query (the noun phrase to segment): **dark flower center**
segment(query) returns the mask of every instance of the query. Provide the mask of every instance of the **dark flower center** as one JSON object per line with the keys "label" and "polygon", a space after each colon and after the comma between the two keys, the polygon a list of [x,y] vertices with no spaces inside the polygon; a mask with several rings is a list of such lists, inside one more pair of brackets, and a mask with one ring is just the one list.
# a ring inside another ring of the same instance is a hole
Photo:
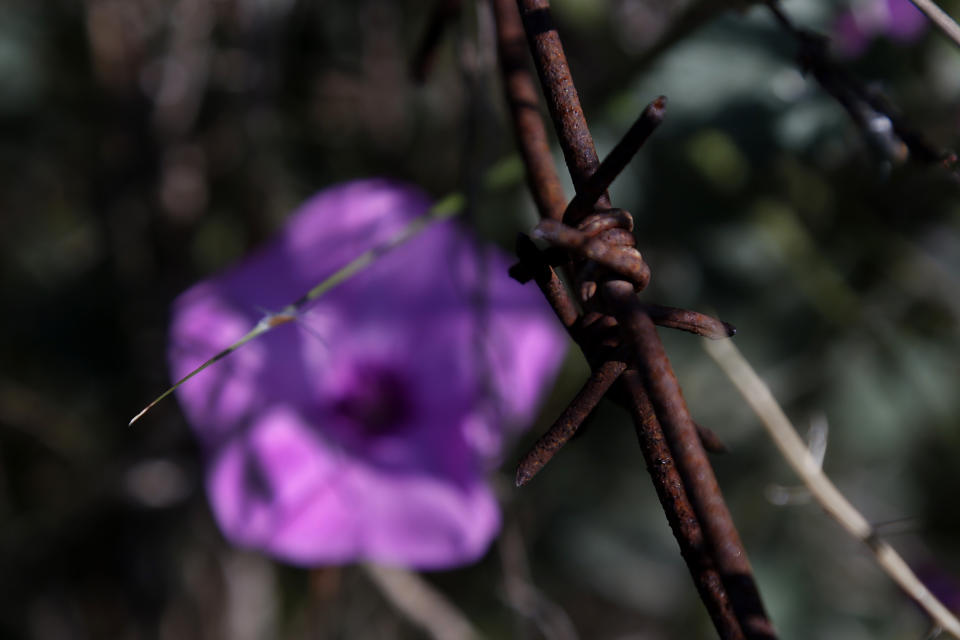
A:
{"label": "dark flower center", "polygon": [[381,367],[367,367],[360,368],[353,388],[335,404],[335,410],[341,415],[348,418],[362,428],[367,435],[385,435],[396,431],[408,423],[413,413],[412,401],[406,384],[401,374],[394,370]]}

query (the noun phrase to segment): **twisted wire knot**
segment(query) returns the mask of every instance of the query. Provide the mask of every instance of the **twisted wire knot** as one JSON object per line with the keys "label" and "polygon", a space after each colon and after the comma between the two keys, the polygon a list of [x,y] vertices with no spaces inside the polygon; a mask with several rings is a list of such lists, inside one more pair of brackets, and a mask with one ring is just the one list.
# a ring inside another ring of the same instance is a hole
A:
{"label": "twisted wire knot", "polygon": [[637,292],[644,289],[650,281],[650,270],[636,246],[636,240],[632,233],[633,225],[632,216],[625,210],[617,208],[598,210],[582,219],[575,228],[551,219],[543,219],[534,230],[533,235],[545,240],[555,247],[563,249],[586,263],[577,265],[577,286],[581,301],[586,302],[597,293],[597,282],[612,276],[629,281]]}

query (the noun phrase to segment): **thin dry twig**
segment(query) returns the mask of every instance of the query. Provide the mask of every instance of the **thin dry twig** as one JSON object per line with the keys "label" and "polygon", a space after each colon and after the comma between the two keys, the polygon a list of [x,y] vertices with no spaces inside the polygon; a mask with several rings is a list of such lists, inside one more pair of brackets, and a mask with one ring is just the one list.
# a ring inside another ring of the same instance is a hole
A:
{"label": "thin dry twig", "polygon": [[256,325],[230,345],[212,356],[197,367],[178,380],[147,405],[129,421],[128,426],[132,426],[154,407],[186,382],[207,368],[228,356],[249,342],[282,325],[296,320],[298,316],[309,304],[371,264],[381,256],[413,238],[435,222],[442,221],[459,214],[463,210],[465,203],[462,195],[455,193],[444,198],[433,205],[425,212],[413,219],[393,236],[381,244],[363,252],[315,286],[301,297],[276,313],[268,312]]}
{"label": "thin dry twig", "polygon": [[960,621],[927,589],[902,558],[888,543],[878,537],[875,530],[866,519],[839,491],[825,474],[765,384],[731,341],[705,341],[703,346],[728,376],[757,415],[783,456],[800,477],[823,508],[832,517],[850,534],[868,546],[874,554],[879,565],[911,598],[915,600],[940,627],[955,637],[960,639]]}
{"label": "thin dry twig", "polygon": [[935,3],[931,0],[911,0],[911,2],[933,22],[937,28],[955,44],[960,48],[960,25],[955,21]]}
{"label": "thin dry twig", "polygon": [[471,624],[464,614],[417,573],[399,568],[391,568],[370,564],[363,564],[364,571],[390,602],[395,607],[412,622],[423,629],[432,637],[438,640],[476,640],[482,636]]}
{"label": "thin dry twig", "polygon": [[[939,148],[926,139],[924,135],[910,125],[902,115],[879,93],[870,89],[830,56],[827,37],[796,25],[781,7],[779,0],[763,0],[765,4],[783,30],[795,40],[798,46],[798,61],[803,71],[811,73],[825,91],[831,95],[847,112],[857,127],[863,132],[866,139],[880,145],[885,155],[902,160],[901,153],[907,150],[911,158],[923,164],[939,164],[955,179],[960,180],[957,153]],[[892,140],[880,140],[871,121],[875,117],[882,118],[887,123],[895,136]]]}

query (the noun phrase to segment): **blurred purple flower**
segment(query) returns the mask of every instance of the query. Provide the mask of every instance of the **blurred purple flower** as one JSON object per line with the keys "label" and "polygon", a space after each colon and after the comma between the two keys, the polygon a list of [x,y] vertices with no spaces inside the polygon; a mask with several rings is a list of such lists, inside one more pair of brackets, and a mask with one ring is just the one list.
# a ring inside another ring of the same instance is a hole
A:
{"label": "blurred purple flower", "polygon": [[[482,555],[499,529],[499,508],[485,478],[509,430],[527,427],[564,354],[566,339],[538,291],[508,279],[506,257],[494,249],[482,249],[453,222],[437,223],[320,298],[298,322],[284,325],[239,350],[178,389],[179,400],[207,455],[207,489],[219,527],[234,544],[263,550],[295,565],[325,565],[367,560],[417,568],[441,568],[467,564]],[[173,378],[180,377],[243,334],[262,317],[262,309],[281,309],[364,250],[383,244],[431,204],[417,189],[381,179],[347,183],[321,192],[301,206],[272,244],[237,266],[188,290],[174,302],[169,356]],[[486,304],[477,306],[476,291],[485,290]]]}
{"label": "blurred purple flower", "polygon": [[836,18],[833,29],[833,41],[838,54],[844,57],[853,58],[862,55],[876,37],[884,36],[899,43],[910,43],[920,38],[927,29],[927,18],[908,0],[867,0],[843,12]]}

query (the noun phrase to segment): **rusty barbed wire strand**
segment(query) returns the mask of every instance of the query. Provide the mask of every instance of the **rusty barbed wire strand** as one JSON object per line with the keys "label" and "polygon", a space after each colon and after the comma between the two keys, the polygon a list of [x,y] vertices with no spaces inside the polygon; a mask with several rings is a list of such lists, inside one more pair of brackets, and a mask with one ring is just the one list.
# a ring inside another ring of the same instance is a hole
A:
{"label": "rusty barbed wire strand", "polygon": [[[544,93],[574,185],[579,190],[589,188],[589,178],[597,169],[599,161],[582,112],[557,33],[551,27],[548,3],[541,0],[518,0],[518,5]],[[772,638],[774,634],[765,632],[771,628],[760,605],[761,621],[766,623],[766,629],[761,629],[756,620],[748,616],[751,632],[745,636],[737,616],[744,614],[734,608],[732,618],[724,619],[718,612],[728,610],[717,598],[730,599],[725,590],[732,585],[739,589],[743,588],[743,577],[753,586],[752,576],[749,572],[744,576],[731,576],[729,583],[716,579],[712,590],[701,591],[701,595],[721,637],[756,637]],[[704,567],[693,562],[685,555],[699,589]],[[681,539],[685,534],[683,528],[674,528],[681,549],[687,549],[691,541]],[[494,5],[498,15],[498,23],[503,21],[507,2],[497,1]],[[593,206],[602,209],[609,209],[609,199],[604,192]],[[675,505],[668,501],[662,501],[669,520],[676,516]],[[688,523],[696,522],[700,517],[692,507],[684,514]],[[578,265],[580,273],[591,267],[596,268],[596,263],[587,261]],[[661,460],[668,459],[671,451],[661,451]],[[536,196],[539,185],[532,179],[532,188]],[[522,128],[517,127],[518,136],[522,139],[524,134]],[[663,479],[651,472],[655,483]],[[739,545],[738,537],[727,543]],[[704,548],[715,548],[717,544],[712,542]],[[552,214],[544,218],[557,220]],[[610,229],[623,226],[615,223]],[[625,285],[633,288],[632,284],[621,281]],[[697,445],[703,451],[697,438]]]}
{"label": "rusty barbed wire strand", "polygon": [[[543,124],[537,107],[539,99],[531,77],[524,63],[525,55],[518,55],[516,44],[519,38],[522,52],[523,32],[517,8],[513,0],[493,0],[506,97],[511,107],[515,132],[525,163],[531,192],[543,219],[560,219],[565,208],[562,188],[555,171]],[[679,546],[705,606],[722,638],[738,638],[739,624],[731,613],[724,585],[710,565],[694,513],[671,462],[672,458],[668,448],[661,446],[654,451],[649,444],[650,438],[639,437],[647,460],[658,460],[657,464],[647,464],[669,523],[681,523],[672,527]],[[556,313],[561,317],[564,313],[548,295]],[[637,426],[638,435],[646,432],[638,421]],[[573,335],[581,333],[581,327],[572,330]],[[593,314],[597,321],[603,314]],[[582,316],[577,324],[585,324]],[[672,475],[663,472],[672,469]]]}
{"label": "rusty barbed wire strand", "polygon": [[720,638],[724,640],[744,639],[744,633],[739,620],[731,605],[726,587],[715,566],[698,518],[689,500],[669,446],[640,376],[635,370],[629,370],[620,376],[621,385],[629,399],[629,407],[645,462],[660,501],[702,601],[706,607]]}
{"label": "rusty barbed wire strand", "polygon": [[724,500],[711,465],[700,442],[695,424],[688,411],[680,387],[652,320],[638,303],[629,284],[621,281],[607,281],[601,294],[615,309],[624,337],[639,357],[639,369],[692,503],[713,551],[715,561],[748,638],[775,638],[772,626],[766,616],[759,593],[752,578],[752,569]]}
{"label": "rusty barbed wire strand", "polygon": [[523,457],[517,467],[515,482],[518,488],[530,481],[575,434],[582,423],[591,413],[627,366],[625,362],[607,361],[594,369],[585,384],[548,430],[531,448]]}
{"label": "rusty barbed wire strand", "polygon": [[[627,367],[626,363],[618,361],[606,361],[594,370],[582,388],[545,433],[536,442],[521,459],[517,466],[515,477],[516,486],[521,487],[530,481],[559,451],[577,432],[579,428],[590,415]],[[726,453],[726,447],[716,434],[704,426],[694,423],[698,436],[705,449],[714,453]]]}
{"label": "rusty barbed wire strand", "polygon": [[515,6],[515,0],[494,0],[493,4],[498,38],[498,50],[505,94],[517,142],[524,162],[529,188],[541,218],[560,220],[566,207],[566,199],[554,166],[547,132],[540,114],[540,92],[528,70],[529,60],[524,29]]}
{"label": "rusty barbed wire strand", "polygon": [[[534,64],[541,81],[541,89],[554,125],[562,152],[575,189],[578,193],[588,186],[589,177],[595,172],[599,162],[594,143],[587,127],[586,122],[558,34],[553,25],[549,10],[549,3],[545,0],[516,0],[530,50],[533,54]],[[609,209],[609,200],[605,192],[597,198],[596,205]]]}
{"label": "rusty barbed wire strand", "polygon": [[[747,638],[775,638],[752,577],[752,570],[699,439],[677,385],[663,384],[657,389],[653,375],[646,380],[658,411],[667,411],[666,433],[680,472],[717,563],[720,573]],[[547,0],[517,0],[518,5],[544,93],[574,185],[579,190],[588,186],[590,177],[598,168],[599,160],[583,114],[557,32],[552,26]],[[673,372],[650,318],[643,315],[652,330],[643,332],[643,340],[639,340],[632,323],[628,326],[621,324],[631,335],[627,337],[644,370]],[[634,300],[633,284],[623,281],[609,281],[607,285],[616,283],[618,292]],[[598,198],[597,206],[609,208],[609,200],[605,194]],[[643,349],[639,343],[651,340],[656,344]]]}
{"label": "rusty barbed wire strand", "polygon": [[[637,301],[637,305],[641,307],[650,317],[654,324],[668,328],[685,331],[713,340],[729,338],[736,334],[737,330],[733,325],[708,315],[691,310]],[[601,317],[608,321],[608,328],[615,329],[617,324],[615,318],[594,312],[590,312],[583,317],[583,328],[596,324]]]}
{"label": "rusty barbed wire strand", "polygon": [[[525,43],[526,39],[520,19],[512,0],[494,0],[493,4],[497,34],[498,52],[504,91],[510,112],[516,140],[523,160],[529,188],[541,218],[560,220],[566,205],[563,189],[554,167],[546,131],[539,109],[539,93],[528,70]],[[551,264],[542,258],[541,253],[528,237],[520,235],[517,240],[517,252],[521,261],[520,266],[529,271],[566,329],[570,331],[579,316],[577,306]],[[520,282],[525,280],[521,273],[512,273]]]}
{"label": "rusty barbed wire strand", "polygon": [[[614,347],[614,354],[622,355],[619,345],[619,326],[617,320],[611,316],[592,311],[585,314],[581,317],[579,326],[574,328],[581,343]],[[728,449],[721,439],[713,431],[699,423],[695,423],[698,435],[703,446],[706,451],[719,454],[726,453]],[[668,310],[668,313],[677,312],[681,314],[696,314],[691,311],[643,303],[639,303],[645,310],[650,308]],[[720,323],[718,320],[704,316],[713,322]],[[670,326],[669,321],[659,326]],[[621,397],[618,401],[622,404],[626,404]],[[730,326],[726,322],[721,325]]]}
{"label": "rusty barbed wire strand", "polygon": [[523,283],[530,278],[534,279],[563,325],[570,331],[579,318],[579,313],[565,285],[561,280],[554,269],[529,237],[524,234],[519,234],[515,246],[520,263],[510,268],[510,275]]}

